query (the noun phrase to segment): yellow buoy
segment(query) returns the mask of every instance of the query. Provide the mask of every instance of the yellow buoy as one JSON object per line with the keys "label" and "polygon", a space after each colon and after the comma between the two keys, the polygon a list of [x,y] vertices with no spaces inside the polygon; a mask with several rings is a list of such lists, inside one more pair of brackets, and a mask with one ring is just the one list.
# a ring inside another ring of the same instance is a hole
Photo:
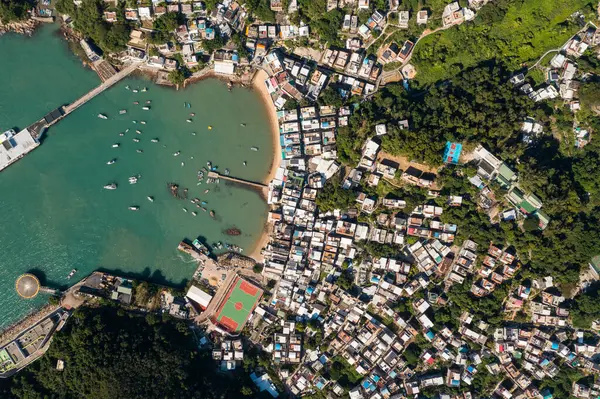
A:
{"label": "yellow buoy", "polygon": [[208,128],[208,130],[212,130],[212,126],[209,125]]}

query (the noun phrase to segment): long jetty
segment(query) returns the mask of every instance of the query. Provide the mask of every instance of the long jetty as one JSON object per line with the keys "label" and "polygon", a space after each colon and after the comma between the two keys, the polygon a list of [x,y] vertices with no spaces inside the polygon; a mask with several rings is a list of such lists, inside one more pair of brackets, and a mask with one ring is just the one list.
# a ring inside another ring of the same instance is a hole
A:
{"label": "long jetty", "polygon": [[[63,107],[63,118],[101,93],[132,73],[136,69],[143,63],[141,62],[134,62],[123,69],[103,82],[103,83],[84,95],[74,102],[68,105]],[[56,121],[53,121],[54,124]]]}
{"label": "long jetty", "polygon": [[217,172],[212,171],[208,173],[208,177],[216,179],[217,178],[225,180],[244,185],[248,186],[262,190],[266,189],[268,186],[262,183],[252,181],[240,178],[224,175]]}
{"label": "long jetty", "polygon": [[13,143],[12,147],[6,148],[0,148],[0,171],[22,158],[39,146],[41,137],[46,129],[68,116],[72,112],[129,75],[141,65],[141,60],[130,64],[104,81],[104,82],[72,103],[58,108],[50,112],[37,121],[13,136]]}

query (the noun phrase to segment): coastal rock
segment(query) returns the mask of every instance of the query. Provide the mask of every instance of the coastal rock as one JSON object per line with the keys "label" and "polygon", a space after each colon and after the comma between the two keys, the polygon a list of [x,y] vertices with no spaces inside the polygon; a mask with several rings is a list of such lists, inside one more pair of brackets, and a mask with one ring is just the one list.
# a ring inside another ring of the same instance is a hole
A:
{"label": "coastal rock", "polygon": [[0,35],[8,32],[12,32],[29,36],[32,36],[36,28],[39,24],[39,22],[32,19],[28,19],[23,21],[15,21],[4,24],[0,22]]}

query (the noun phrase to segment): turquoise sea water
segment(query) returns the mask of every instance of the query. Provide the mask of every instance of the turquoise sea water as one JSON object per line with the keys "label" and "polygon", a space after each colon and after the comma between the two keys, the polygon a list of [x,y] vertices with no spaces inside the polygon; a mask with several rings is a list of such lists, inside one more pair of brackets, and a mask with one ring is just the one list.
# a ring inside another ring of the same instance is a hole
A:
{"label": "turquoise sea water", "polygon": [[[202,236],[207,242],[226,241],[250,250],[262,232],[268,208],[257,192],[222,182],[218,185],[197,184],[197,171],[210,161],[222,171],[229,167],[232,176],[261,181],[267,173],[273,156],[267,114],[257,94],[244,89],[235,89],[230,93],[220,81],[210,80],[195,84],[182,91],[157,86],[143,79],[129,78],[94,99],[49,130],[41,146],[23,159],[0,173],[0,203],[3,215],[0,235],[0,327],[6,326],[44,302],[43,295],[32,301],[20,300],[14,291],[14,281],[22,272],[35,271],[46,285],[55,287],[67,285],[66,276],[72,268],[78,268],[80,277],[100,268],[148,277],[162,283],[181,284],[191,277],[195,265],[175,249],[181,239]],[[4,95],[0,98],[0,129],[25,127],[59,105],[71,102],[99,83],[96,74],[81,67],[80,61],[70,54],[65,42],[54,34],[56,27],[44,26],[32,39],[9,34],[0,38],[0,86]],[[215,220],[186,200],[173,199],[166,187],[167,181],[189,188],[188,198],[197,197],[207,202],[206,209],[216,211]],[[239,227],[243,235],[228,238],[222,231],[233,226]],[[131,186],[126,180],[133,175],[142,175],[137,184]],[[117,190],[104,190],[103,185],[114,181],[119,185]],[[133,93],[130,89],[148,87],[148,92]],[[151,100],[150,111],[141,110],[147,100]],[[108,120],[97,119],[97,113],[107,114]],[[141,209],[134,213],[126,208],[138,205]],[[118,159],[114,165],[105,165],[112,158]],[[119,109],[127,109],[127,114],[119,115]],[[260,147],[258,152],[249,150],[253,146]],[[154,196],[154,202],[147,201],[147,196]]]}

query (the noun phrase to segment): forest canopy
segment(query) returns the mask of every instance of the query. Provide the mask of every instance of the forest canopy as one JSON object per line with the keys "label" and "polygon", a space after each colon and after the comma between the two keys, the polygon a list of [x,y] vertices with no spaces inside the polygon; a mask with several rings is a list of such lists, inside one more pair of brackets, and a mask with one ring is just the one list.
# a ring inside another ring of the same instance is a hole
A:
{"label": "forest canopy", "polygon": [[[109,307],[95,309],[87,308],[79,309],[74,313],[62,332],[57,333],[46,355],[9,381],[9,389],[13,397],[25,399],[46,397],[102,399],[123,398],[238,398],[241,390],[251,393],[253,397],[259,397],[247,374],[242,370],[229,376],[217,374],[217,366],[208,352],[199,353],[188,326],[182,321],[161,320],[159,316],[150,313],[146,318]],[[57,359],[65,361],[65,368],[61,373],[56,370]]]}

